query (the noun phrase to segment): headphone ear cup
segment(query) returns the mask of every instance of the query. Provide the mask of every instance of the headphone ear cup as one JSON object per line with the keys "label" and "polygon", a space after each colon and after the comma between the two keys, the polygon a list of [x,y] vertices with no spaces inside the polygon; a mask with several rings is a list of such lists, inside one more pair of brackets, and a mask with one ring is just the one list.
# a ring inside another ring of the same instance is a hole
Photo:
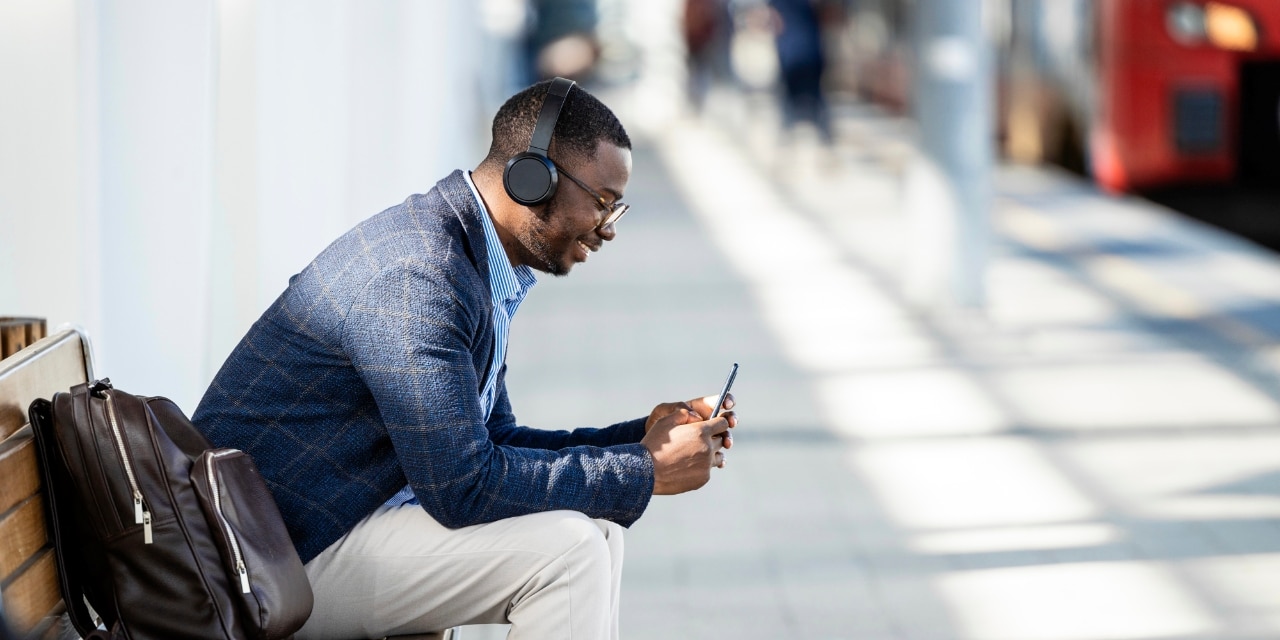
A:
{"label": "headphone ear cup", "polygon": [[511,199],[525,206],[534,206],[548,201],[555,193],[558,183],[558,173],[554,164],[545,156],[530,152],[525,152],[512,157],[506,165],[503,176],[504,187]]}

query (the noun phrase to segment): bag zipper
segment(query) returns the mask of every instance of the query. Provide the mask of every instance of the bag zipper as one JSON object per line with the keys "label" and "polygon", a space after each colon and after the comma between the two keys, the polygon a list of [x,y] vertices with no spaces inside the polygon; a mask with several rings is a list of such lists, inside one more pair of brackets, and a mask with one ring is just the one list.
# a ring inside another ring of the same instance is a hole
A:
{"label": "bag zipper", "polygon": [[104,392],[108,417],[122,462],[133,493],[135,524],[144,524],[144,544],[153,544],[151,513],[145,508],[143,497],[134,474],[117,418],[112,395]]}
{"label": "bag zipper", "polygon": [[242,557],[236,536],[223,514],[214,463],[219,457],[241,452],[239,450],[231,449],[209,454],[211,459],[207,469],[208,480],[214,503],[215,511],[230,543],[236,564],[235,569],[240,580],[241,593],[250,593],[250,585],[246,567]]}

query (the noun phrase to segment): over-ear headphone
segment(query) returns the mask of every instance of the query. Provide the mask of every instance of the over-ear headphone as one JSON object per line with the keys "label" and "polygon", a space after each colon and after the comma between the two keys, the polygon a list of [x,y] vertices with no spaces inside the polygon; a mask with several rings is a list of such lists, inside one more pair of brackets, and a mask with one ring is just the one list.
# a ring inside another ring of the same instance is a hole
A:
{"label": "over-ear headphone", "polygon": [[511,199],[523,205],[532,206],[544,203],[554,195],[558,184],[558,171],[547,154],[555,126],[568,93],[575,84],[573,80],[557,77],[552,82],[545,97],[533,132],[528,150],[513,157],[506,164],[503,176],[504,187]]}

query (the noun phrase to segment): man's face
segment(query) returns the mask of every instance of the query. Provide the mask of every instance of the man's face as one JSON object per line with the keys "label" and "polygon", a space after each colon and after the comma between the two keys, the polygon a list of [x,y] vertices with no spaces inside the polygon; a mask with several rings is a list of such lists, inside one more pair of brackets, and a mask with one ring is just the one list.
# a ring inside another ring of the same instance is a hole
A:
{"label": "man's face", "polygon": [[[562,174],[555,195],[542,209],[527,217],[519,236],[526,254],[523,262],[535,269],[558,276],[567,274],[576,263],[587,261],[589,254],[616,236],[613,225],[598,228],[609,212],[602,210],[595,198]],[[593,161],[582,158],[557,159],[563,168],[600,195],[610,204],[620,200],[628,183],[632,164],[630,150],[618,147],[606,141],[599,141]]]}

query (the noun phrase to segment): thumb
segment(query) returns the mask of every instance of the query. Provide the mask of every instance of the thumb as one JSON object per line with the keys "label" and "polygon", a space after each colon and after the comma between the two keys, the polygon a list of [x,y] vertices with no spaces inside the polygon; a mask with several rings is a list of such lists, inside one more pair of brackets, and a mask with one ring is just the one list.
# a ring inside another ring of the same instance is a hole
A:
{"label": "thumb", "polygon": [[727,418],[722,415],[714,419],[705,421],[702,426],[702,434],[707,437],[713,437],[728,432],[729,428],[729,422]]}
{"label": "thumb", "polygon": [[702,418],[689,409],[679,409],[658,419],[655,423],[655,427],[670,428],[699,421]]}
{"label": "thumb", "polygon": [[690,409],[689,404],[685,402],[671,402],[667,403],[662,403],[654,407],[646,421],[646,430],[650,429],[662,419],[668,417],[682,409]]}

